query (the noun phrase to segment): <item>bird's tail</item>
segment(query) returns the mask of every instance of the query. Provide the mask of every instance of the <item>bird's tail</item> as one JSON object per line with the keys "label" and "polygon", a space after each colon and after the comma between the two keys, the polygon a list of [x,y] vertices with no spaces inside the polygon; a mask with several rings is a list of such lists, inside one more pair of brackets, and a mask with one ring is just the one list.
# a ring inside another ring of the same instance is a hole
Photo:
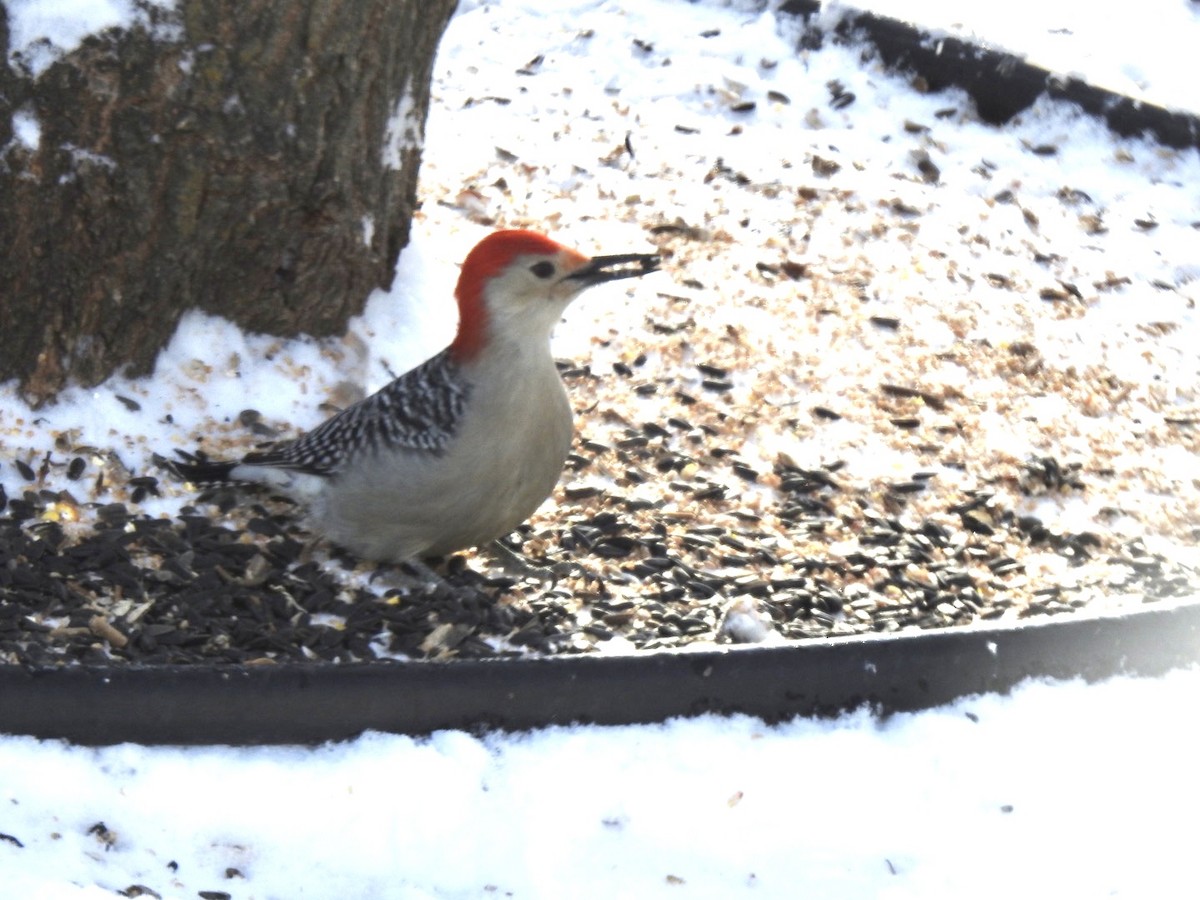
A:
{"label": "bird's tail", "polygon": [[203,460],[189,461],[171,460],[166,462],[168,468],[183,480],[197,484],[210,484],[227,482],[231,480],[231,473],[237,464],[232,462],[211,461]]}

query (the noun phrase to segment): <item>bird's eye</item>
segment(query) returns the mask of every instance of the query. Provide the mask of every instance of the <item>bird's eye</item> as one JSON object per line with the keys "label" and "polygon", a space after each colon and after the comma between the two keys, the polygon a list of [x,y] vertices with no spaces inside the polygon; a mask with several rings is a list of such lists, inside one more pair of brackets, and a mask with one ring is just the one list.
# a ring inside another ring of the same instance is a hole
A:
{"label": "bird's eye", "polygon": [[545,279],[551,277],[555,272],[555,267],[552,262],[545,261],[541,261],[531,265],[530,270],[534,275],[540,279]]}

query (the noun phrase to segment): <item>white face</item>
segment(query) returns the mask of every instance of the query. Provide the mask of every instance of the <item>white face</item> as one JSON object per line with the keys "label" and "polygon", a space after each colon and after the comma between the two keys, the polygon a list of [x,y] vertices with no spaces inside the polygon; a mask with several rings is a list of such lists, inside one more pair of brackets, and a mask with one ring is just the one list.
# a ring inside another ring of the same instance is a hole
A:
{"label": "white face", "polygon": [[547,340],[570,302],[588,286],[588,282],[568,277],[591,262],[587,257],[569,250],[552,255],[531,254],[518,257],[499,276],[493,277],[486,289],[489,324],[493,339],[514,333],[523,334],[527,340],[530,333],[544,334]]}

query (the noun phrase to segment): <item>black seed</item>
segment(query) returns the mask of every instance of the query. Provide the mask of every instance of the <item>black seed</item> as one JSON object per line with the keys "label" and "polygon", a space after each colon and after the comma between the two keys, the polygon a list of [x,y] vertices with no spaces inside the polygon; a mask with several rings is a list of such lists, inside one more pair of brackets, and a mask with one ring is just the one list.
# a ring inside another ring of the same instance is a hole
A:
{"label": "black seed", "polygon": [[27,482],[32,482],[36,480],[36,476],[34,471],[30,465],[23,460],[17,459],[13,462],[21,477]]}
{"label": "black seed", "polygon": [[898,428],[905,429],[913,429],[920,426],[921,420],[917,417],[895,417],[890,419],[891,423]]}
{"label": "black seed", "polygon": [[738,550],[747,550],[747,545],[741,539],[734,535],[730,534],[722,534],[718,539],[720,543]]}
{"label": "black seed", "polygon": [[129,518],[130,514],[124,504],[114,502],[100,507],[97,511],[98,516],[104,521],[110,524],[123,521]]}
{"label": "black seed", "polygon": [[960,517],[963,524],[966,529],[974,533],[989,536],[996,532],[990,517],[983,510],[973,510],[961,513]]}
{"label": "black seed", "polygon": [[116,399],[130,411],[133,412],[137,412],[141,411],[141,407],[139,403],[131,398],[120,395],[116,395]]}
{"label": "black seed", "polygon": [[807,265],[789,260],[785,260],[780,267],[783,273],[792,280],[798,280],[804,277],[807,273]]}
{"label": "black seed", "polygon": [[702,386],[706,389],[718,392],[727,392],[733,388],[733,383],[728,381],[715,379],[703,379]]}
{"label": "black seed", "polygon": [[67,477],[71,480],[76,480],[82,475],[86,465],[86,461],[81,457],[75,457],[68,466],[67,473]]}
{"label": "black seed", "polygon": [[880,391],[891,396],[903,398],[913,398],[921,396],[921,391],[917,389],[905,386],[885,383],[880,385]]}
{"label": "black seed", "polygon": [[959,514],[985,506],[992,499],[993,494],[986,492],[975,493],[966,500],[950,507],[948,511],[955,514]]}
{"label": "black seed", "polygon": [[821,177],[829,177],[841,170],[841,165],[835,161],[826,159],[814,154],[811,161],[812,169],[815,174]]}
{"label": "black seed", "polygon": [[39,508],[36,503],[27,498],[20,499],[14,498],[9,501],[9,510],[10,516],[14,522],[21,522],[39,515]]}
{"label": "black seed", "polygon": [[900,324],[900,320],[894,317],[874,315],[870,317],[869,321],[878,327],[894,330],[898,329]]}
{"label": "black seed", "polygon": [[760,473],[753,468],[741,462],[735,461],[732,464],[732,468],[735,474],[744,479],[752,482],[757,481]]}
{"label": "black seed", "polygon": [[597,496],[604,493],[603,489],[597,486],[583,485],[582,486],[570,487],[565,488],[563,493],[566,498],[573,500],[579,500]]}
{"label": "black seed", "polygon": [[567,455],[566,464],[574,471],[578,471],[590,465],[594,461],[590,458],[573,453]]}
{"label": "black seed", "polygon": [[940,178],[940,168],[931,160],[927,154],[922,154],[917,160],[916,165],[924,180],[928,183],[937,183]]}
{"label": "black seed", "polygon": [[696,403],[696,398],[682,391],[676,391],[674,397],[681,403],[689,406]]}
{"label": "black seed", "polygon": [[616,535],[606,538],[597,543],[592,547],[592,551],[595,555],[605,558],[624,558],[630,554],[639,547],[639,543],[634,539],[626,536]]}
{"label": "black seed", "polygon": [[135,487],[143,487],[148,491],[158,496],[158,479],[151,476],[139,476],[128,479],[129,485]]}
{"label": "black seed", "polygon": [[276,523],[268,519],[259,517],[248,521],[246,527],[250,533],[273,537],[279,537],[284,535],[284,531],[282,527]]}

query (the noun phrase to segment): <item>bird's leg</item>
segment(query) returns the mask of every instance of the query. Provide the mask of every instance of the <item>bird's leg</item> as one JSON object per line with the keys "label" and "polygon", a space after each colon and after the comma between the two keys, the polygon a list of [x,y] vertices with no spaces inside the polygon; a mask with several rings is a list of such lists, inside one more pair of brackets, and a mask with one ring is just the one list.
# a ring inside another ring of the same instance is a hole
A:
{"label": "bird's leg", "polygon": [[531,563],[524,557],[497,538],[484,548],[491,558],[496,562],[509,574],[520,577],[527,577],[544,582],[555,583],[561,578],[586,575],[586,571],[580,564],[569,561],[558,562],[548,566],[538,566]]}
{"label": "bird's leg", "polygon": [[398,573],[405,574],[411,573],[411,577],[416,584],[425,585],[431,584],[441,586],[452,587],[446,577],[421,559],[413,558],[397,565],[396,569]]}
{"label": "bird's leg", "polygon": [[371,575],[370,580],[407,595],[427,592],[431,589],[435,592],[443,592],[456,596],[469,589],[463,586],[454,584],[444,575],[421,559],[411,558],[399,563],[391,563],[380,564]]}
{"label": "bird's leg", "polygon": [[[431,586],[453,591],[454,587],[445,577],[425,562],[415,558],[399,563],[379,563],[367,577],[370,582],[378,582],[390,589],[395,589],[407,594],[417,592]],[[297,563],[304,563],[315,559],[320,562],[330,563],[336,561],[338,550],[319,535],[312,535],[304,542],[297,558]],[[357,561],[347,557],[341,563],[344,568],[354,568]]]}

